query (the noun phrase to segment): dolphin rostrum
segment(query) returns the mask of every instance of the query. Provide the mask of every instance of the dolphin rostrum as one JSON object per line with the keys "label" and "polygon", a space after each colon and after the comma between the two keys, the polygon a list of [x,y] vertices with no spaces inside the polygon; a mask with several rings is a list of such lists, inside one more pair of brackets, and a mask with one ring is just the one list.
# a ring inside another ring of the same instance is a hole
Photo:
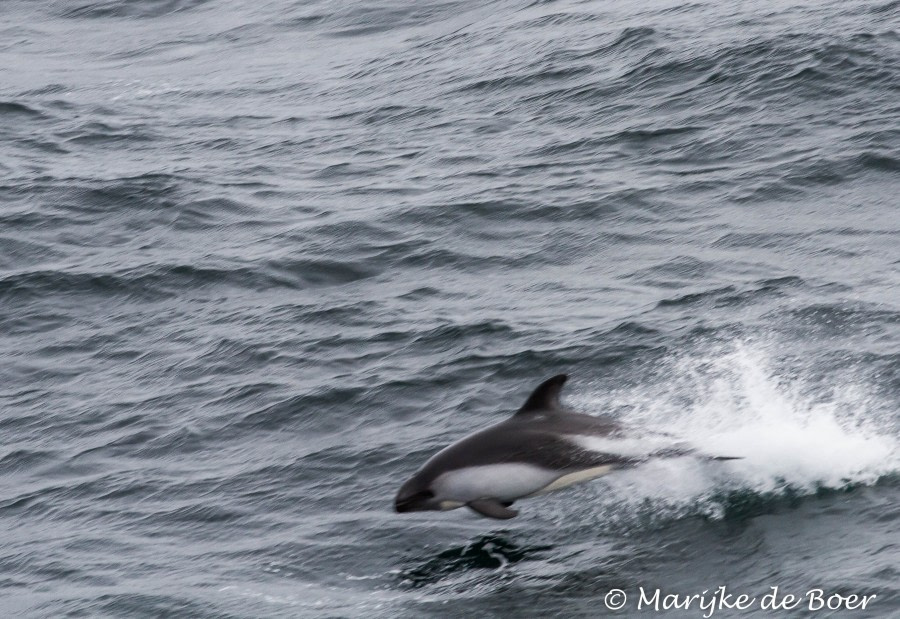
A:
{"label": "dolphin rostrum", "polygon": [[[560,402],[560,391],[567,378],[564,373],[547,380],[537,387],[524,404],[513,416],[495,425],[474,433],[443,449],[427,461],[400,489],[394,502],[397,512],[456,509],[465,506],[486,517],[501,519],[513,518],[519,513],[510,507],[518,499],[539,495],[606,474],[615,469],[634,465],[654,457],[684,456],[695,450],[677,444],[664,447],[657,441],[629,438],[624,435],[623,427],[611,418],[586,415],[567,410]],[[708,459],[726,460],[732,458],[703,456]]]}

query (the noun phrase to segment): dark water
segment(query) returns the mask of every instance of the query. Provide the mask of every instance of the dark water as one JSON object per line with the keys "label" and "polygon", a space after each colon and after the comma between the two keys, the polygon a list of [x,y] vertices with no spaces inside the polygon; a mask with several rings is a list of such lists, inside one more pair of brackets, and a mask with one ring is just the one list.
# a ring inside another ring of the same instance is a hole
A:
{"label": "dark water", "polygon": [[[689,595],[726,586],[735,594],[830,592],[878,596],[865,611],[719,611],[715,616],[889,616],[900,611],[900,2],[602,2],[81,0],[0,4],[0,612],[7,617],[191,617],[600,616],[612,587],[630,595],[623,615],[637,614],[637,588]],[[514,410],[541,379],[569,371],[569,403],[699,441],[711,450],[747,456],[733,463],[660,462],[521,504],[521,517],[500,523],[462,512],[397,515],[390,508],[398,484],[439,447]],[[643,611],[646,616],[699,617],[699,610]]]}

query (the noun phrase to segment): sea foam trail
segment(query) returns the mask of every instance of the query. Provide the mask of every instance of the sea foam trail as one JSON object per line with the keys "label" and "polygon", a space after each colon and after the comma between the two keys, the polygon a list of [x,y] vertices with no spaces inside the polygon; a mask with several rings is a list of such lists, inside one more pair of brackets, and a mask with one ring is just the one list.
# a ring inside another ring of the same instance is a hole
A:
{"label": "sea foam trail", "polygon": [[665,373],[672,377],[649,387],[588,398],[590,410],[628,410],[621,419],[628,424],[670,434],[689,441],[700,451],[709,455],[738,456],[740,460],[707,463],[693,458],[658,460],[636,469],[608,477],[604,497],[615,497],[614,502],[624,501],[683,507],[706,503],[709,516],[723,513],[715,498],[734,491],[748,491],[761,494],[809,494],[821,489],[836,489],[876,483],[881,477],[900,472],[900,452],[897,427],[888,407],[872,398],[863,381],[817,389],[800,375],[782,378],[775,370],[763,347],[742,343],[725,349],[682,357],[671,362]]}

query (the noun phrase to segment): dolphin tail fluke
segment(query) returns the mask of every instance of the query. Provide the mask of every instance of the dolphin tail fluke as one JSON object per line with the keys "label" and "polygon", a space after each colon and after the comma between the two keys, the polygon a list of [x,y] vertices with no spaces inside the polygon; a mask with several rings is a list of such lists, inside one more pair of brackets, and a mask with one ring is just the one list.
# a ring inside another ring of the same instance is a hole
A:
{"label": "dolphin tail fluke", "polygon": [[678,445],[654,451],[650,455],[651,457],[664,458],[675,458],[685,456],[694,456],[702,460],[711,461],[723,461],[744,459],[739,456],[722,456],[706,454],[698,451],[691,447]]}

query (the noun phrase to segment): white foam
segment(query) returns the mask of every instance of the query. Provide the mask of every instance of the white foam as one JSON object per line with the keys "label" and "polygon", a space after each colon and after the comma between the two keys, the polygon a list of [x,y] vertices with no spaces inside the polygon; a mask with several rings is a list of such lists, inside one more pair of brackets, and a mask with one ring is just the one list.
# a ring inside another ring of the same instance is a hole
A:
{"label": "white foam", "polygon": [[832,379],[823,387],[804,375],[804,368],[792,368],[779,376],[763,346],[741,343],[729,347],[671,360],[663,374],[666,380],[631,390],[596,395],[577,406],[596,413],[620,409],[627,424],[646,427],[684,439],[708,455],[739,456],[744,459],[724,462],[701,462],[689,457],[655,461],[636,469],[608,477],[607,498],[610,492],[620,500],[682,504],[701,501],[724,490],[748,490],[761,493],[812,492],[820,488],[841,488],[858,484],[872,484],[882,476],[900,471],[899,435],[888,404],[875,401],[864,381]]}

